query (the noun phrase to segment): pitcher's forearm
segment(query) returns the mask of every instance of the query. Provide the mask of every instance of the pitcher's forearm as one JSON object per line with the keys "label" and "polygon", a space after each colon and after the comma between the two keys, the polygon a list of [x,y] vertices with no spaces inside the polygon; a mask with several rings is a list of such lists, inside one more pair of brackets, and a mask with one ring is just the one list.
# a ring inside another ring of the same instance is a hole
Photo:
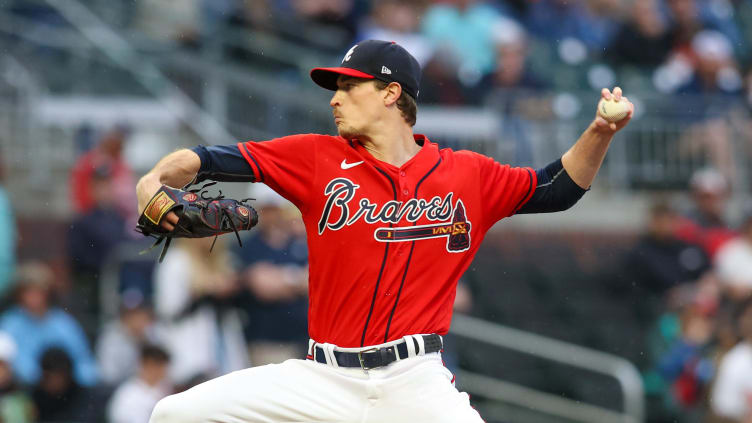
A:
{"label": "pitcher's forearm", "polygon": [[196,175],[200,168],[201,162],[198,155],[192,151],[187,149],[182,149],[169,154],[160,160],[155,166],[144,178],[151,178],[162,184],[174,187],[181,187],[191,182]]}
{"label": "pitcher's forearm", "polygon": [[201,164],[199,156],[191,150],[183,149],[171,153],[163,158],[156,164],[154,168],[140,179],[136,187],[139,204],[139,211],[142,211],[148,201],[161,186],[165,185],[178,188],[186,185],[194,179],[200,168]]}
{"label": "pitcher's forearm", "polygon": [[579,186],[584,189],[588,189],[591,185],[604,159],[610,143],[613,137],[614,133],[609,131],[604,131],[598,128],[594,121],[585,131],[578,140],[562,157],[562,164],[573,181]]}
{"label": "pitcher's forearm", "polygon": [[634,113],[634,106],[626,97],[622,96],[622,89],[615,86],[613,93],[606,88],[601,89],[601,96],[603,100],[618,102],[624,102],[629,111],[626,116],[617,121],[608,121],[597,112],[595,118],[573,146],[562,156],[562,165],[572,180],[583,189],[589,188],[602,164],[611,141],[616,132],[624,128],[630,121]]}

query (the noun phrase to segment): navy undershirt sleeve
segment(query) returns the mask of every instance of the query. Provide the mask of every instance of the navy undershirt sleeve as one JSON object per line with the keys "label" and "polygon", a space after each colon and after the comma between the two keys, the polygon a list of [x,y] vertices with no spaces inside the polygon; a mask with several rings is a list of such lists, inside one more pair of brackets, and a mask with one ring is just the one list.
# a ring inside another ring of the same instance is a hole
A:
{"label": "navy undershirt sleeve", "polygon": [[210,180],[226,182],[254,182],[254,175],[250,166],[239,150],[236,145],[204,146],[200,145],[191,150],[197,154],[202,162],[194,183],[198,183],[206,180]]}
{"label": "navy undershirt sleeve", "polygon": [[537,185],[534,192],[529,200],[517,212],[517,214],[542,213],[562,211],[572,207],[584,194],[587,190],[580,187],[572,180],[564,168],[560,158],[545,167],[541,169],[536,169],[537,181]]}

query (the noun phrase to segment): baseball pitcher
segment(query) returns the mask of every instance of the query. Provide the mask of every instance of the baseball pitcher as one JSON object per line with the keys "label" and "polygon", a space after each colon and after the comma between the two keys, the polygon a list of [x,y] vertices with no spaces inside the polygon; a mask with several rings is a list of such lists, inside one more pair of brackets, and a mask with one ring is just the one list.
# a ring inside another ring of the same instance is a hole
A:
{"label": "baseball pitcher", "polygon": [[614,134],[630,121],[634,108],[617,86],[612,92],[603,88],[601,98],[627,111],[618,122],[597,113],[585,132],[562,157],[542,169],[514,168],[473,152],[441,149],[424,135],[414,134],[420,74],[419,63],[404,49],[395,43],[371,40],[358,43],[346,52],[340,67],[312,69],[313,82],[334,92],[330,104],[339,136],[311,134],[292,135],[267,141],[179,150],[164,157],[137,185],[141,231],[168,242],[174,236],[209,236],[252,228],[258,217],[248,203],[173,188],[208,180],[264,183],[296,205],[303,214],[310,255],[309,349],[307,357],[234,372],[159,401],[150,419],[154,423],[227,422],[360,422],[431,423],[483,422],[479,415],[470,405],[468,395],[455,389],[453,375],[441,364],[442,337],[449,329],[456,284],[470,264],[487,231],[499,220],[516,214],[562,211],[576,203],[591,185]]}

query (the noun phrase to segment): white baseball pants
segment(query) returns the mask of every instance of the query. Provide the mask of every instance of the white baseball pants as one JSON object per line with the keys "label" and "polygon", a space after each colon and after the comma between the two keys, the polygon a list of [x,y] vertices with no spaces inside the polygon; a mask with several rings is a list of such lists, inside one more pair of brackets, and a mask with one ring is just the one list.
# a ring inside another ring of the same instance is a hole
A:
{"label": "white baseball pants", "polygon": [[338,368],[308,360],[291,359],[284,362],[241,370],[211,380],[182,393],[166,397],[158,403],[151,416],[150,423],[291,423],[295,422],[402,423],[483,423],[475,408],[470,407],[468,394],[459,392],[453,385],[453,374],[443,366],[439,352],[402,360],[385,367],[365,371],[359,368]]}

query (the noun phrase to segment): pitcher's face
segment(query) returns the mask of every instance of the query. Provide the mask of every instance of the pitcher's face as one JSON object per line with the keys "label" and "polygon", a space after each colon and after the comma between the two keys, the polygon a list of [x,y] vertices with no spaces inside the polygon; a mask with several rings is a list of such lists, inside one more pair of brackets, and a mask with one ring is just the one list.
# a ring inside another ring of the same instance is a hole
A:
{"label": "pitcher's face", "polygon": [[376,87],[373,81],[345,76],[340,76],[337,82],[338,88],[335,92],[330,102],[338,131],[341,136],[347,139],[352,139],[370,132],[372,126],[377,122],[384,109],[384,93]]}

